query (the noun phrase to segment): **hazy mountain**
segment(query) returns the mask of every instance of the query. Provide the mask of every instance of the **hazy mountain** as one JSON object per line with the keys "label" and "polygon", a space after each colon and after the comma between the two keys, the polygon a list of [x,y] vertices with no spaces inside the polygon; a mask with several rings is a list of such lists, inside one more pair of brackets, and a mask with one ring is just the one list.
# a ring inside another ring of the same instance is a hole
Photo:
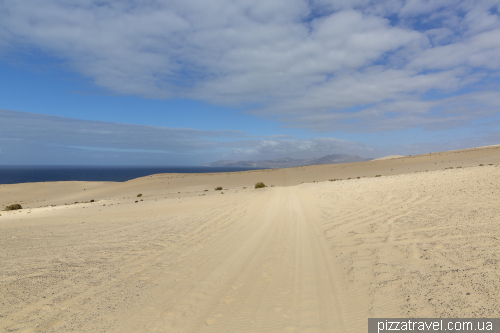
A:
{"label": "hazy mountain", "polygon": [[330,164],[334,164],[365,161],[372,160],[372,158],[362,158],[356,155],[338,154],[331,155],[327,155],[321,158],[303,159],[293,159],[289,158],[265,160],[249,161],[221,160],[203,165],[203,166],[224,167],[237,167],[260,168],[284,168],[311,165]]}

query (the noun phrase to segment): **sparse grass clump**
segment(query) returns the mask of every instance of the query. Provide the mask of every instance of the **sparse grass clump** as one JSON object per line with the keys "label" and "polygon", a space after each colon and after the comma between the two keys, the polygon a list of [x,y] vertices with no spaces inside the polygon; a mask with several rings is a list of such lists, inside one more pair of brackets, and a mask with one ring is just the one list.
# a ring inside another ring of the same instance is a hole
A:
{"label": "sparse grass clump", "polygon": [[218,187],[216,187],[215,190],[220,191],[224,189],[220,186]]}
{"label": "sparse grass clump", "polygon": [[137,197],[142,197],[142,194],[137,194]]}
{"label": "sparse grass clump", "polygon": [[6,209],[7,211],[16,210],[22,209],[22,206],[19,204],[15,204],[7,206],[6,205]]}
{"label": "sparse grass clump", "polygon": [[265,188],[266,186],[263,182],[259,182],[255,184],[255,188],[257,189],[260,188]]}
{"label": "sparse grass clump", "polygon": [[375,177],[381,177],[381,175],[375,175]]}
{"label": "sparse grass clump", "polygon": [[478,165],[481,166],[485,166],[482,164]]}

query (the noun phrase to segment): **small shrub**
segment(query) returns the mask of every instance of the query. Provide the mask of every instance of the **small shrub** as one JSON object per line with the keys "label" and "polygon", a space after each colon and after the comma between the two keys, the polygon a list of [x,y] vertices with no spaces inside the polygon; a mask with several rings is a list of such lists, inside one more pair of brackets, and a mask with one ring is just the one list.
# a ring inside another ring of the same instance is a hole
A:
{"label": "small shrub", "polygon": [[485,166],[482,164],[478,165],[481,166]]}
{"label": "small shrub", "polygon": [[216,187],[215,190],[220,191],[224,189],[220,186],[218,187]]}
{"label": "small shrub", "polygon": [[142,197],[142,194],[137,194],[137,197]]}
{"label": "small shrub", "polygon": [[265,188],[266,186],[263,182],[259,182],[255,184],[255,188],[257,189],[260,188]]}
{"label": "small shrub", "polygon": [[92,199],[91,201],[90,199],[90,202],[94,202],[96,201]]}
{"label": "small shrub", "polygon": [[16,210],[22,209],[22,206],[19,204],[15,204],[7,206],[6,205],[6,209],[7,211]]}
{"label": "small shrub", "polygon": [[136,203],[138,203],[137,199],[135,202]]}
{"label": "small shrub", "polygon": [[207,189],[203,191],[205,191],[205,192],[209,190]]}
{"label": "small shrub", "polygon": [[377,175],[374,177],[381,177],[381,175]]}

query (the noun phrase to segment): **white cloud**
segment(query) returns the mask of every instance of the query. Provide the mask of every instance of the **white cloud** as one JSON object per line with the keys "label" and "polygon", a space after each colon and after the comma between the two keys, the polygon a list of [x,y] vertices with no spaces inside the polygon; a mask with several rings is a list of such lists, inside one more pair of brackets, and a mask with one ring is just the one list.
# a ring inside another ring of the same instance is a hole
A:
{"label": "white cloud", "polygon": [[365,155],[374,152],[373,148],[360,143],[329,137],[319,137],[308,139],[291,139],[283,140],[269,139],[256,142],[248,142],[248,147],[236,148],[232,150],[231,156],[234,158],[255,158],[255,156],[262,159],[291,157],[292,158],[303,158],[320,157],[328,154],[341,153],[347,153],[352,154],[356,153]]}
{"label": "white cloud", "polygon": [[56,145],[68,147],[85,147],[89,149],[100,150],[105,149],[118,151],[123,150],[163,151],[169,153],[180,153],[187,152],[194,153],[206,150],[217,149],[218,143],[213,139],[222,138],[233,139],[246,137],[245,133],[239,131],[223,130],[206,131],[186,128],[169,128],[153,126],[82,120],[56,116],[52,116],[5,110],[0,110],[0,137],[4,139],[29,141],[47,145]]}
{"label": "white cloud", "polygon": [[250,155],[258,159],[281,157],[310,157],[342,152],[351,153],[363,153],[372,152],[372,148],[362,144],[334,138],[314,138],[307,140],[295,139],[286,135],[278,135],[265,139],[251,137],[242,132],[223,130],[207,131],[183,128],[168,128],[152,126],[81,120],[63,117],[4,110],[0,110],[0,142],[5,149],[4,159],[0,160],[0,164],[76,164],[80,163],[113,164],[180,164],[184,161],[189,164],[201,164],[219,159],[225,154],[242,157]]}
{"label": "white cloud", "polygon": [[[331,1],[327,0],[251,1],[151,0],[146,2],[109,0],[105,1],[77,0],[69,2],[58,0],[8,0],[0,2],[0,46],[5,54],[37,50],[49,56],[61,59],[76,71],[92,79],[98,85],[115,93],[157,98],[190,98],[231,106],[261,105],[250,113],[281,120],[288,124],[313,130],[377,130],[423,126],[440,119],[433,116],[432,103],[426,104],[422,95],[431,90],[447,93],[463,90],[467,93],[483,89],[479,84],[485,76],[497,75],[500,70],[500,21],[498,13],[498,1],[484,0]],[[492,108],[481,113],[470,109],[467,119],[479,119],[486,114],[497,112],[494,94],[486,94],[493,100],[483,102]],[[396,116],[385,113],[387,109],[393,109],[405,101],[412,101],[416,104],[396,111]],[[453,100],[441,99],[442,108],[453,108]],[[386,117],[394,117],[393,125],[387,126]],[[368,110],[352,112],[351,108],[362,108],[368,105]],[[323,119],[327,113],[329,121],[319,122],[313,119]]]}
{"label": "white cloud", "polygon": [[300,128],[306,128],[312,131],[326,132],[333,130],[351,132],[362,132],[389,131],[412,128],[417,124],[421,127],[430,130],[439,130],[471,125],[477,118],[485,120],[493,117],[498,113],[494,110],[500,109],[500,94],[496,91],[482,91],[435,100],[422,100],[415,98],[411,99],[407,98],[378,103],[358,111],[342,112],[331,112],[326,110],[312,114],[296,114],[292,116],[286,115],[281,116],[280,120],[285,123],[287,127]]}

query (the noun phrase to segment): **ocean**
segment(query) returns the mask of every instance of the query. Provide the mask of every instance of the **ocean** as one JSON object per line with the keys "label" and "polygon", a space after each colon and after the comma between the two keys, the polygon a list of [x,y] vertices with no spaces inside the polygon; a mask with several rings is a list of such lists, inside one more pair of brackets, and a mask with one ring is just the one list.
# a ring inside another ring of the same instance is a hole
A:
{"label": "ocean", "polygon": [[122,182],[136,178],[161,173],[204,173],[227,172],[234,172],[252,170],[257,170],[253,168],[217,167],[185,166],[82,166],[0,166],[0,184],[9,184],[35,182],[76,181],[109,181]]}

